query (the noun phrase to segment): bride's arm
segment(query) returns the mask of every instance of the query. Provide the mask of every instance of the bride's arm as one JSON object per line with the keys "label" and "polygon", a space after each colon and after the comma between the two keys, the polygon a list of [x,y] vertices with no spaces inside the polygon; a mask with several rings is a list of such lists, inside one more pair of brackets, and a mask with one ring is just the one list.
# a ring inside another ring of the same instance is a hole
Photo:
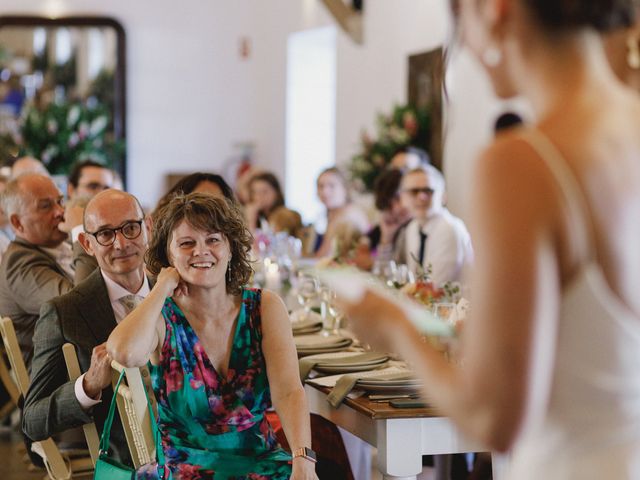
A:
{"label": "bride's arm", "polygon": [[480,159],[474,179],[472,237],[476,254],[472,282],[472,317],[466,323],[463,335],[464,369],[446,362],[440,354],[421,341],[418,333],[400,311],[371,294],[360,305],[349,310],[347,316],[356,317],[356,332],[370,343],[400,354],[413,365],[416,373],[423,380],[425,395],[469,434],[491,448],[505,450],[512,444],[527,417],[545,405],[549,394],[554,357],[560,286],[558,260],[558,194],[548,174],[526,144],[512,140],[492,146]]}

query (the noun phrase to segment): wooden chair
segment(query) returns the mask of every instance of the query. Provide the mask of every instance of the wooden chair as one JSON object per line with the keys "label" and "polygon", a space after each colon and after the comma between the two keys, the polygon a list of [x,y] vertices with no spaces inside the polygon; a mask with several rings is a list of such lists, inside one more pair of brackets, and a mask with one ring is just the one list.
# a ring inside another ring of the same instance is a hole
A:
{"label": "wooden chair", "polygon": [[[71,343],[65,343],[62,348],[70,381],[75,381],[81,374],[81,372],[75,348]],[[94,422],[83,425],[83,429],[89,452],[94,467],[99,453],[99,436]]]}
{"label": "wooden chair", "polygon": [[117,396],[117,406],[123,425],[127,442],[133,463],[136,469],[142,465],[155,461],[156,457],[154,436],[152,432],[151,419],[147,404],[147,395],[152,406],[155,416],[157,407],[154,394],[151,388],[149,371],[147,367],[135,368],[126,368],[114,361],[112,361],[114,386],[123,369],[125,370],[126,384],[121,383]]}
{"label": "wooden chair", "polygon": [[[53,480],[67,480],[76,475],[86,475],[93,470],[93,464],[89,456],[70,457],[70,455],[62,454],[53,440],[49,439],[32,443],[32,450],[42,457],[49,477]],[[6,352],[13,374],[16,389],[24,397],[28,390],[30,381],[18,342],[14,327],[11,320],[7,317],[0,319],[0,331]]]}
{"label": "wooden chair", "polygon": [[0,381],[9,395],[9,400],[5,404],[0,406],[0,418],[3,418],[14,410],[18,405],[20,394],[16,384],[16,382],[12,376],[10,366],[8,365],[4,347],[0,345]]}

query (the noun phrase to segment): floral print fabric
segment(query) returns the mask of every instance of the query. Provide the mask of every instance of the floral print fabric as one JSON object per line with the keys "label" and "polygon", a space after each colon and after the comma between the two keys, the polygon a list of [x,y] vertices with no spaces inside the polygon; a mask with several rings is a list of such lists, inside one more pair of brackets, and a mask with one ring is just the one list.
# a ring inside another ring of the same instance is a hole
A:
{"label": "floral print fabric", "polygon": [[[165,458],[164,478],[179,480],[213,479],[244,480],[273,480],[288,479],[291,473],[290,455],[279,447],[273,431],[264,414],[271,404],[265,361],[261,347],[262,334],[260,309],[261,291],[256,289],[243,289],[242,302],[235,329],[232,349],[226,375],[219,374],[212,365],[197,336],[182,312],[171,297],[166,299],[162,313],[167,328],[159,366],[150,366],[154,391],[158,402],[158,422]],[[137,473],[137,479],[158,479],[155,463],[140,468]]]}

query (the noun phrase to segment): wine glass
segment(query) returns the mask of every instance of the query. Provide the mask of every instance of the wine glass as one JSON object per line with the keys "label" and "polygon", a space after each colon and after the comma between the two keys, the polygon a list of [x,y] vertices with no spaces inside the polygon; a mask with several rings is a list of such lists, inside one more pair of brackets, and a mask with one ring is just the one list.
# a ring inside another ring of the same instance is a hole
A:
{"label": "wine glass", "polygon": [[408,283],[411,283],[415,282],[415,277],[413,273],[406,264],[398,264],[395,269],[393,281],[395,288],[401,288]]}
{"label": "wine glass", "polygon": [[325,286],[320,287],[321,310],[322,326],[321,335],[325,336],[338,335],[341,316],[336,305],[336,292]]}
{"label": "wine glass", "polygon": [[317,298],[319,291],[319,284],[317,279],[310,273],[301,271],[298,275],[297,284],[296,288],[298,301],[304,308],[304,314],[299,321],[310,319],[311,304],[313,300]]}

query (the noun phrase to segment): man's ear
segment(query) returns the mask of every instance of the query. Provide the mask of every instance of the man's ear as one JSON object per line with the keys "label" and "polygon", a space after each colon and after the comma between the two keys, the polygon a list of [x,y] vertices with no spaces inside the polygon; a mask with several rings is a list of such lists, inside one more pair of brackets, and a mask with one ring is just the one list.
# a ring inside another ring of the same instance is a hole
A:
{"label": "man's ear", "polygon": [[144,219],[144,225],[146,229],[148,235],[150,236],[153,228],[153,220],[151,216],[150,215],[146,215]]}
{"label": "man's ear", "polygon": [[12,214],[9,219],[11,225],[16,233],[21,233],[25,230],[22,224],[18,215],[16,214]]}
{"label": "man's ear", "polygon": [[67,186],[67,198],[69,199],[73,198],[75,193],[75,189],[73,185],[70,183],[68,183]]}
{"label": "man's ear", "polygon": [[95,253],[92,247],[89,239],[89,235],[85,232],[80,232],[78,238],[78,240],[80,244],[87,254],[91,256],[95,256]]}

